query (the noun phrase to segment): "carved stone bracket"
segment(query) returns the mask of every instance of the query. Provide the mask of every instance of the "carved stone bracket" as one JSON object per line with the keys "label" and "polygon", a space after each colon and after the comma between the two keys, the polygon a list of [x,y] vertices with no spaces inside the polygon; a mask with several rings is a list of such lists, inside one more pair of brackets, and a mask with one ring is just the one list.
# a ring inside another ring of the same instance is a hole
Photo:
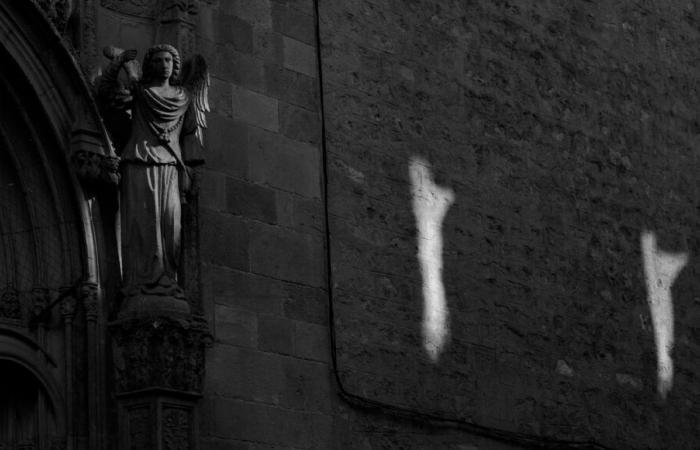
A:
{"label": "carved stone bracket", "polygon": [[101,0],[101,5],[106,8],[119,13],[131,15],[139,17],[154,18],[157,14],[157,7],[160,0]]}
{"label": "carved stone bracket", "polygon": [[48,316],[45,314],[49,306],[52,302],[52,294],[47,288],[34,288],[31,293],[31,319],[41,322],[45,322]]}
{"label": "carved stone bracket", "polygon": [[76,301],[74,297],[70,296],[64,298],[61,304],[61,313],[63,317],[65,322],[68,323],[72,322],[75,314],[76,305]]}
{"label": "carved stone bracket", "polygon": [[99,311],[98,288],[97,284],[89,282],[85,282],[80,286],[79,291],[80,298],[82,299],[85,310],[86,320],[91,323],[96,322],[99,316]]}
{"label": "carved stone bracket", "polygon": [[108,156],[88,150],[78,148],[72,152],[71,160],[80,179],[91,185],[99,185],[116,186],[119,182],[120,178],[119,171],[119,158],[115,156]]}
{"label": "carved stone bracket", "polygon": [[22,314],[21,305],[19,299],[19,295],[16,289],[12,287],[7,287],[0,295],[0,319],[12,321],[18,321],[22,319]]}
{"label": "carved stone bracket", "polygon": [[197,435],[197,402],[201,395],[205,350],[212,340],[204,319],[200,317],[179,318],[161,315],[149,317],[122,319],[110,324],[114,361],[115,377],[119,411],[120,449],[155,448],[178,450],[196,449]]}
{"label": "carved stone bracket", "polygon": [[112,335],[116,385],[117,392],[129,392],[152,388],[174,390],[184,392],[200,392],[204,368],[205,347],[212,341],[205,322],[202,318],[179,319],[165,316],[123,319],[112,323],[110,329]]}
{"label": "carved stone bracket", "polygon": [[86,108],[78,111],[77,117],[71,129],[70,144],[71,161],[80,179],[89,185],[116,186],[120,181],[119,168],[119,159],[115,153],[103,127],[97,118]]}
{"label": "carved stone bracket", "polygon": [[44,12],[49,19],[60,32],[64,32],[66,28],[69,19],[73,11],[73,2],[70,0],[34,0]]}

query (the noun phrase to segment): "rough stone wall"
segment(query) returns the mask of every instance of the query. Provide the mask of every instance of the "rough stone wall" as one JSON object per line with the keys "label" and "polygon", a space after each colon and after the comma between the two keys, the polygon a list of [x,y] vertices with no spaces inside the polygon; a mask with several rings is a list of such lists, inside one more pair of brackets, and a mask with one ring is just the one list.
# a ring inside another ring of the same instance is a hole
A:
{"label": "rough stone wall", "polygon": [[[700,348],[698,267],[691,258],[700,253],[696,174],[698,170],[697,72],[700,11],[694,3],[634,1],[610,2],[438,1],[365,0],[321,3],[324,83],[328,136],[333,282],[341,379],[350,393],[397,406],[434,412],[496,428],[569,440],[590,440],[613,447],[688,447],[698,442]],[[436,184],[453,189],[456,198],[444,221],[444,271],[450,338],[437,364],[425,355],[421,334],[423,304],[408,167],[414,155],[430,164]],[[656,356],[640,249],[640,236],[645,229],[657,233],[661,250],[690,253],[690,261],[672,288],[675,310],[675,384],[665,402],[656,393]]]}

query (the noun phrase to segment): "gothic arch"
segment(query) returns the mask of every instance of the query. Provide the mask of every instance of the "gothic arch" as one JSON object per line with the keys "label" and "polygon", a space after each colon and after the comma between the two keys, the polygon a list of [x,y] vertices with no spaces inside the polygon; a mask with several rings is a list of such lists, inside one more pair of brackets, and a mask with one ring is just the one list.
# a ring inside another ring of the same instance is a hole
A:
{"label": "gothic arch", "polygon": [[56,410],[57,428],[65,440],[66,448],[103,448],[106,428],[106,318],[110,312],[104,298],[112,298],[119,272],[111,200],[114,196],[108,185],[116,183],[115,156],[101,121],[89,87],[73,55],[41,10],[32,1],[0,2],[0,182],[0,362],[14,364],[32,374]]}
{"label": "gothic arch", "polygon": [[103,127],[89,87],[72,54],[63,43],[63,39],[33,2],[1,2],[0,7],[0,48],[15,66],[14,81],[26,85],[43,115],[41,133],[50,144],[45,149],[61,160],[63,166],[47,173],[52,178],[66,178],[71,181],[74,199],[79,206],[83,225],[82,251],[86,266],[86,279],[97,283],[100,275],[100,253],[95,226],[96,218],[89,197],[78,181],[74,171],[69,168],[69,159],[77,153],[87,154],[96,159],[87,163],[99,165],[100,158],[110,158],[115,156]]}

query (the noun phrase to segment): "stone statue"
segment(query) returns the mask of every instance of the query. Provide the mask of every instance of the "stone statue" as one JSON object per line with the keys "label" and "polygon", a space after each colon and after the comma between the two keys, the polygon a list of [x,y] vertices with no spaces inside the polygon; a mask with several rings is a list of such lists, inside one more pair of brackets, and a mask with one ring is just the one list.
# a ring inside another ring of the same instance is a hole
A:
{"label": "stone statue", "polygon": [[[202,162],[203,130],[206,126],[205,114],[209,109],[207,95],[209,80],[205,62],[199,54],[182,64],[178,51],[171,45],[158,45],[149,49],[144,57],[141,71],[136,60],[136,50],[121,50],[109,46],[103,53],[112,60],[98,84],[98,94],[105,113],[105,122],[113,136],[121,159],[121,189],[120,204],[123,289],[125,301],[120,311],[169,310],[189,312],[183,291],[177,281],[177,271],[180,255],[181,223],[181,202],[185,201],[190,184],[191,167]],[[122,67],[127,76],[120,76]]]}

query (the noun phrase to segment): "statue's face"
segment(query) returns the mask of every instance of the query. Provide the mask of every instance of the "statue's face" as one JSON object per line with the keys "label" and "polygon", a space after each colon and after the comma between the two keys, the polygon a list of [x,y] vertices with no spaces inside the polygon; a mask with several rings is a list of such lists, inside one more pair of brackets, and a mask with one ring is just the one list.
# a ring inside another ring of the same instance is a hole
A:
{"label": "statue's face", "polygon": [[171,53],[166,51],[156,52],[152,57],[151,62],[151,67],[152,75],[157,78],[165,79],[169,79],[171,77],[173,70],[173,58]]}

